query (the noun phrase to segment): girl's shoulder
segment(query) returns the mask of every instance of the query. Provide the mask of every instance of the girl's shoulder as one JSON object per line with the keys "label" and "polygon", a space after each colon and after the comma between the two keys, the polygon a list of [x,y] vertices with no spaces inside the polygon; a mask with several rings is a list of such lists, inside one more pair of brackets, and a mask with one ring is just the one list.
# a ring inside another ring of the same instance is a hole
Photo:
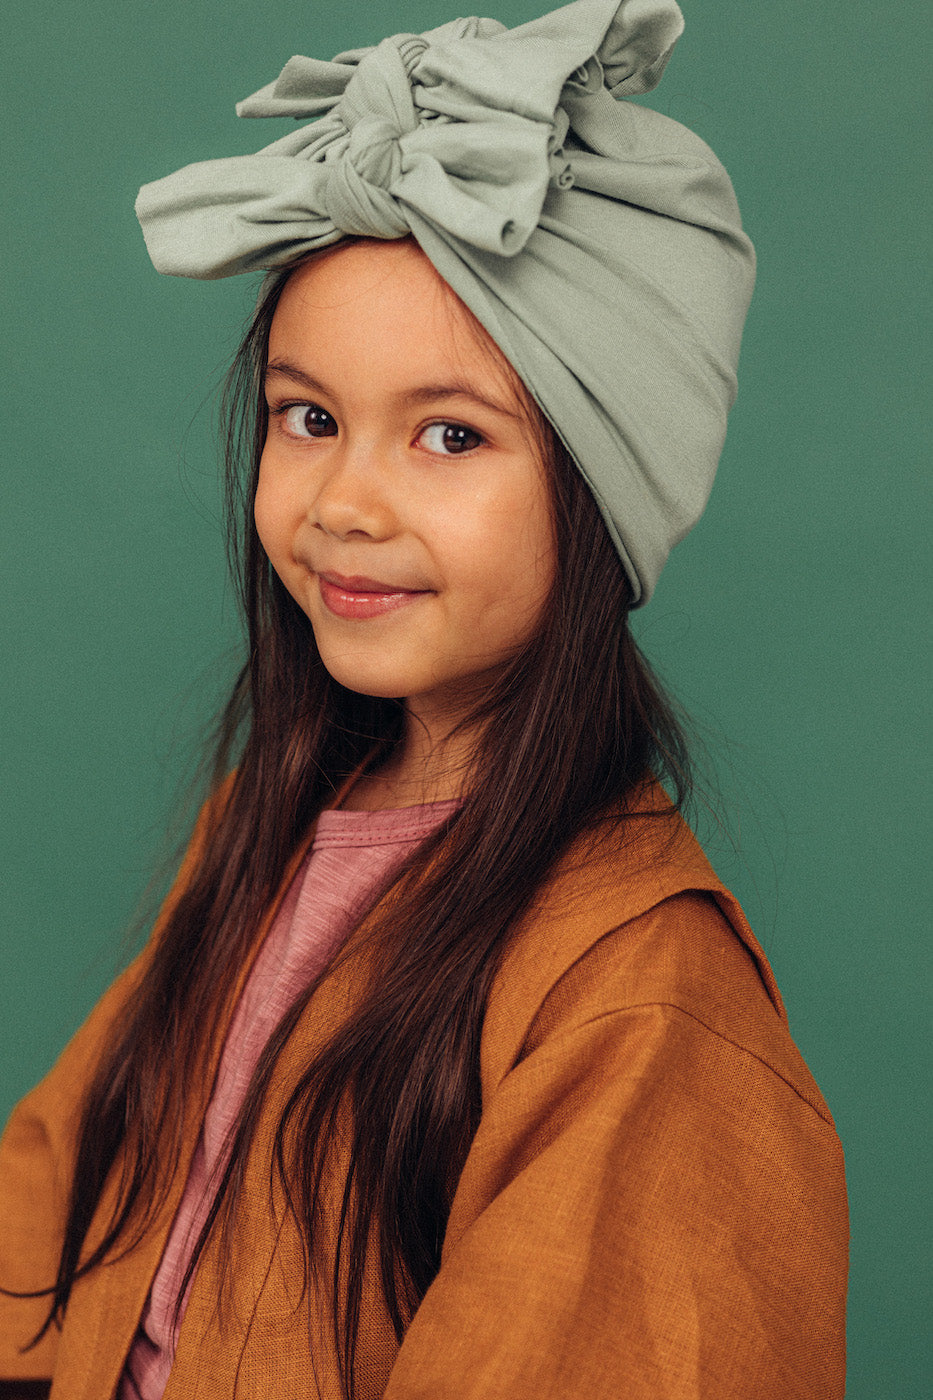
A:
{"label": "girl's shoulder", "polygon": [[484,1031],[484,1080],[488,1087],[540,1046],[601,1017],[617,1017],[621,1024],[651,1018],[652,1027],[687,1022],[700,1043],[712,1036],[763,1062],[831,1124],[829,1110],[790,1034],[786,1014],[770,964],[734,895],[722,884],[685,820],[671,808],[660,784],[644,789],[637,809],[618,814],[618,822],[595,839],[577,841],[560,862],[517,931],[492,991]]}

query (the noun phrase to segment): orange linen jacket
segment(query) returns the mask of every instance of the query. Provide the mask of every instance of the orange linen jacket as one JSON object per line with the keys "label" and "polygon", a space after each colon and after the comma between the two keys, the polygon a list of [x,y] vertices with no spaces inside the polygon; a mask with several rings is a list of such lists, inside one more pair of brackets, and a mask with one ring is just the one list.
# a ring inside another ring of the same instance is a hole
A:
{"label": "orange linen jacket", "polygon": [[[626,823],[624,844],[584,862],[580,842],[559,865],[516,933],[491,995],[481,1042],[482,1117],[453,1198],[439,1272],[398,1346],[370,1276],[363,1307],[356,1381],[359,1400],[841,1400],[844,1393],[844,1324],[848,1234],[843,1155],[829,1112],[792,1039],[771,970],[734,897],[722,886],[681,818],[641,817]],[[303,1062],[354,1007],[366,952],[321,985],[283,1054],[248,1166],[237,1219],[233,1266],[222,1274],[210,1242],[196,1275],[165,1400],[339,1400],[341,1393],[326,1307],[314,1285],[303,1291],[300,1244],[277,1187],[270,1187],[270,1145],[280,1109]],[[72,1156],[76,1102],[118,1007],[130,994],[148,955],[145,951],[107,993],[46,1078],[14,1111],[0,1149],[0,1285],[21,1290],[47,1286],[54,1275]],[[20,1351],[45,1314],[45,1303],[0,1297],[0,1378],[52,1378],[52,1400],[112,1400],[185,1181],[185,1160],[163,1208],[136,1249],[77,1283],[63,1324],[31,1351]],[[214,1069],[193,1087],[187,1153],[193,1152]],[[197,833],[169,900],[184,886],[202,838]],[[335,1195],[343,1187],[337,1152]]]}

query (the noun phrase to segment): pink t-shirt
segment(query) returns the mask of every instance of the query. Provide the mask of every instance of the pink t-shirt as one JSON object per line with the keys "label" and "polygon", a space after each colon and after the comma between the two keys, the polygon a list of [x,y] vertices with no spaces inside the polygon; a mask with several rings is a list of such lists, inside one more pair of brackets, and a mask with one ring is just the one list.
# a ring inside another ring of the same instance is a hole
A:
{"label": "pink t-shirt", "polygon": [[328,810],[321,813],[311,849],[292,883],[253,966],[232,1021],[183,1196],[130,1351],[118,1391],[119,1400],[161,1400],[170,1373],[177,1338],[172,1329],[172,1315],[191,1252],[209,1212],[224,1161],[227,1134],[236,1121],[258,1059],[273,1030],[299,994],[324,967],[347,936],[380,883],[458,806],[455,800],[408,808],[371,812]]}

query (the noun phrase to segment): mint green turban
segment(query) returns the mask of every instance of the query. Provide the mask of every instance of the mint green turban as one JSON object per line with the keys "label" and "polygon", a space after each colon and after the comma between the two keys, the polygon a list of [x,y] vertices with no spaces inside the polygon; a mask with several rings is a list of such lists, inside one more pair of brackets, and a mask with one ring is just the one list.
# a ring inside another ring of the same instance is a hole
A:
{"label": "mint green turban", "polygon": [[393,239],[412,234],[436,269],[496,341],[570,451],[598,504],[640,603],[649,598],[668,553],[698,520],[710,491],[735,393],[740,338],[754,279],[754,257],[727,173],[704,142],[677,122],[625,99],[655,86],[684,24],[674,0],[579,0],[512,30],[488,18],[458,19],[420,35],[399,34],[328,61],[293,56],[276,80],[238,105],[239,116],[319,118],[254,154],[197,163],[142,188],[136,207],[153,263],[162,273],[203,278],[281,267],[348,234]]}

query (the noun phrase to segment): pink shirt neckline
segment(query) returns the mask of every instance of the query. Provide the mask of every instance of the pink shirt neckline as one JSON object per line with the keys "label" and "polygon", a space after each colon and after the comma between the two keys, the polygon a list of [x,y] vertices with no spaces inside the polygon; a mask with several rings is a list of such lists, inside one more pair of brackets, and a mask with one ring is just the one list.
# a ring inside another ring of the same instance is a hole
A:
{"label": "pink shirt neckline", "polygon": [[311,849],[328,846],[360,846],[383,845],[428,835],[441,821],[461,805],[460,799],[450,799],[399,808],[368,810],[347,810],[340,808],[327,808],[319,814]]}

